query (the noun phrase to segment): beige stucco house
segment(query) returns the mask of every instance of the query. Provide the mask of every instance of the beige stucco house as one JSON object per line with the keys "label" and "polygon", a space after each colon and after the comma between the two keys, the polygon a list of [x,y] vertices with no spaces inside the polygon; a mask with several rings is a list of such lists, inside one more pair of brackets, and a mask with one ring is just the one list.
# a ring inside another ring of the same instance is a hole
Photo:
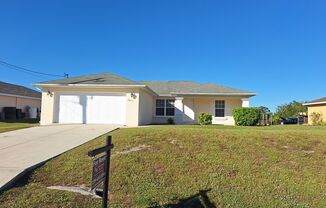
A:
{"label": "beige stucco house", "polygon": [[308,110],[308,124],[313,124],[311,117],[312,114],[315,113],[319,113],[323,122],[326,122],[326,97],[321,98],[317,99],[316,99],[309,102],[304,103],[303,105],[307,106]]}
{"label": "beige stucco house", "polygon": [[232,109],[235,107],[249,107],[249,98],[255,95],[254,93],[209,83],[204,84],[200,83],[185,81],[134,81],[112,74],[96,74],[38,83],[34,84],[43,90],[42,97],[41,125],[57,123],[98,123],[119,124],[129,126],[135,126],[152,124],[167,123],[167,118],[173,118],[176,124],[193,123],[197,123],[199,112],[207,112],[213,115],[213,124],[235,125],[232,115]]}
{"label": "beige stucco house", "polygon": [[41,105],[41,93],[23,86],[16,85],[0,81],[0,112],[2,116],[4,106],[5,107],[17,107],[15,108],[20,109],[24,112],[27,106],[34,108],[40,109]]}

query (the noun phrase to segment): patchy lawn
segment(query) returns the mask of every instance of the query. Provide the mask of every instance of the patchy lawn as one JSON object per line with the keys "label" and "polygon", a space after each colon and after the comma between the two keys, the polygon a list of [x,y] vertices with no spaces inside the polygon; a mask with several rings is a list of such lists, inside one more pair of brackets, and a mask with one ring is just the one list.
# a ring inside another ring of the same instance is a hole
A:
{"label": "patchy lawn", "polygon": [[0,133],[16,130],[24,128],[32,127],[38,125],[38,120],[34,119],[30,119],[28,120],[16,120],[10,121],[0,122]]}
{"label": "patchy lawn", "polygon": [[[144,128],[121,129],[112,133],[114,146],[111,170],[111,207],[182,207],[183,200],[199,193],[200,190],[208,190],[206,199],[218,207],[326,207],[326,127],[291,126],[256,127],[196,126],[155,126]],[[51,160],[32,174],[26,183],[7,191],[0,196],[0,207],[100,207],[100,200],[73,193],[62,191],[48,190],[46,186],[63,185],[85,185],[89,186],[91,174],[91,159],[86,155],[87,151],[105,144],[105,138],[101,137]],[[120,153],[135,147],[143,147],[125,154]],[[200,203],[205,200],[201,199],[190,203]],[[190,207],[189,203],[183,207]]]}

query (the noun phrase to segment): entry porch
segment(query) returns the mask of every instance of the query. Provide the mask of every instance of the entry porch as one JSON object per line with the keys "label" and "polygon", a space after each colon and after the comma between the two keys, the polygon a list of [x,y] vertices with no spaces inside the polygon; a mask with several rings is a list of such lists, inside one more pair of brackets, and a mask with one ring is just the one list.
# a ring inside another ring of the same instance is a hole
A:
{"label": "entry porch", "polygon": [[154,102],[154,112],[153,123],[167,123],[167,119],[172,118],[176,124],[193,124],[198,123],[198,117],[201,112],[205,112],[212,115],[212,124],[232,125],[236,125],[233,118],[232,111],[235,107],[249,107],[250,103],[249,98],[237,97],[223,97],[219,96],[209,97],[189,97],[185,96],[183,97],[157,97]]}

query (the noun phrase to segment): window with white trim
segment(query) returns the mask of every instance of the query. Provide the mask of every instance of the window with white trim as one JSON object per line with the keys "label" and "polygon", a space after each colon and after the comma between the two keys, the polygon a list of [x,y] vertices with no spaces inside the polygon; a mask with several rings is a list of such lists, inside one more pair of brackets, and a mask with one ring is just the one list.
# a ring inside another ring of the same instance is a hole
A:
{"label": "window with white trim", "polygon": [[175,109],[174,100],[172,99],[157,99],[156,102],[156,116],[174,116],[175,114]]}
{"label": "window with white trim", "polygon": [[225,101],[223,100],[216,100],[215,103],[215,117],[224,117],[225,115]]}

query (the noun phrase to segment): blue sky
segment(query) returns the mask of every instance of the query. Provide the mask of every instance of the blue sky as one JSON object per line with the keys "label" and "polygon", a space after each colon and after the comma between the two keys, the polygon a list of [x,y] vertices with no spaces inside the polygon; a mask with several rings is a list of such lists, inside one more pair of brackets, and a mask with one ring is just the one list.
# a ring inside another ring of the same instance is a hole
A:
{"label": "blue sky", "polygon": [[[295,100],[304,101],[325,96],[326,58],[326,1],[276,0],[270,1],[230,0],[226,1],[159,0],[72,1],[11,1],[1,1],[0,14],[0,60],[31,69],[49,73],[60,74],[67,73],[71,76],[104,72],[115,73],[134,80],[186,80],[215,83],[256,92],[257,96],[252,99],[252,105],[257,106],[264,105],[274,110],[277,105]],[[51,77],[38,77],[14,71],[0,65],[0,80],[31,87],[31,83],[52,79]]]}

